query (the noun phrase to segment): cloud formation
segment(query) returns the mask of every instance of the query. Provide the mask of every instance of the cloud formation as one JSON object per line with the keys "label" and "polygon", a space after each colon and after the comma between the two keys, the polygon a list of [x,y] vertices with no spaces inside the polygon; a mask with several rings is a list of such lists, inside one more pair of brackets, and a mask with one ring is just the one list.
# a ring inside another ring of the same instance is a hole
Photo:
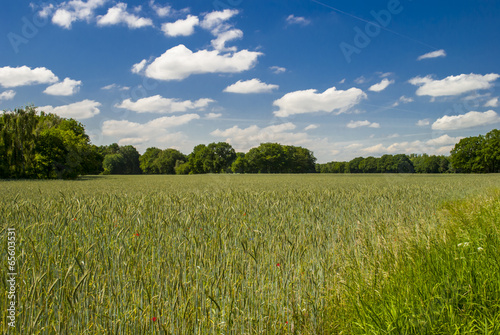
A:
{"label": "cloud formation", "polygon": [[263,53],[244,50],[233,53],[222,54],[217,50],[210,51],[204,50],[193,52],[185,46],[181,44],[168,50],[159,57],[155,59],[146,67],[147,61],[145,60],[135,65],[133,71],[139,72],[145,67],[145,75],[150,78],[161,80],[182,80],[194,74],[215,73],[237,73],[242,72],[254,67],[257,62],[257,58]]}
{"label": "cloud formation", "polygon": [[78,92],[82,82],[80,81],[73,80],[69,78],[65,78],[63,81],[52,85],[46,88],[43,92],[43,93],[51,95],[62,96],[70,96],[75,94]]}
{"label": "cloud formation", "polygon": [[210,133],[212,136],[225,138],[225,141],[233,146],[235,150],[244,152],[263,143],[270,142],[275,142],[285,144],[299,145],[309,141],[306,133],[297,133],[289,132],[297,128],[293,123],[288,122],[283,124],[269,126],[267,127],[261,128],[256,125],[253,125],[243,129],[236,126],[223,130],[217,129]]}
{"label": "cloud formation", "polygon": [[162,24],[162,30],[166,36],[174,37],[181,36],[189,36],[194,33],[194,29],[199,23],[199,19],[197,16],[189,15],[183,20],[181,19],[171,23],[166,23]]}
{"label": "cloud formation", "polygon": [[323,93],[317,93],[317,89],[312,89],[296,91],[285,94],[282,98],[274,101],[272,104],[280,109],[273,114],[280,117],[286,117],[292,115],[319,112],[335,112],[339,114],[344,112],[351,108],[367,97],[363,91],[357,88],[351,88],[347,90],[338,90],[334,87],[325,90]]}
{"label": "cloud formation", "polygon": [[484,112],[480,112],[472,111],[465,114],[452,116],[444,116],[436,120],[432,125],[432,130],[454,130],[463,129],[486,125],[492,124],[500,122],[500,118],[496,112],[491,110]]}
{"label": "cloud formation", "polygon": [[420,61],[420,60],[433,58],[444,57],[446,56],[446,53],[444,49],[440,49],[432,52],[427,53],[418,57],[417,60]]}
{"label": "cloud formation", "polygon": [[0,85],[7,88],[30,85],[39,84],[49,84],[57,82],[60,79],[49,70],[44,67],[39,67],[34,69],[24,66],[14,68],[8,66],[0,68]]}
{"label": "cloud formation", "polygon": [[499,105],[499,99],[500,98],[496,97],[494,98],[493,98],[489,100],[485,103],[484,107],[498,107]]}
{"label": "cloud formation", "polygon": [[96,9],[103,6],[108,0],[90,0],[86,1],[78,0],[64,1],[55,6],[52,4],[43,5],[39,13],[40,17],[46,18],[52,15],[52,23],[60,26],[66,29],[71,29],[73,22],[80,21],[85,21],[90,22],[94,17],[94,13]]}
{"label": "cloud formation", "polygon": [[154,25],[151,19],[137,16],[133,14],[127,12],[127,4],[119,2],[113,7],[108,9],[107,14],[97,17],[97,26],[106,26],[115,25],[123,23],[127,25],[131,29],[135,29]]}
{"label": "cloud formation", "polygon": [[347,127],[352,129],[367,126],[371,128],[380,128],[380,124],[378,123],[372,122],[374,123],[367,121],[369,120],[359,121],[352,121],[352,120],[346,125]]}
{"label": "cloud formation", "polygon": [[157,135],[167,129],[183,125],[200,118],[199,114],[186,114],[178,116],[172,116],[157,118],[145,123],[132,122],[127,120],[109,120],[104,122],[102,128],[103,135],[108,136],[135,136],[140,135],[141,137],[145,137]]}
{"label": "cloud formation", "polygon": [[0,94],[0,101],[5,100],[10,100],[14,98],[16,94],[16,92],[12,90],[8,90],[1,93]]}
{"label": "cloud formation", "polygon": [[310,24],[312,22],[304,17],[298,17],[292,14],[287,17],[286,22],[289,24],[296,24],[305,26]]}
{"label": "cloud formation", "polygon": [[265,93],[269,92],[280,87],[278,85],[268,84],[262,82],[258,79],[255,78],[250,80],[244,81],[239,80],[239,81],[225,88],[223,92],[238,93],[242,94],[259,93]]}
{"label": "cloud formation", "polygon": [[390,80],[386,78],[384,78],[381,82],[373,85],[367,90],[375,92],[380,92],[386,89],[390,84],[394,83],[394,80]]}
{"label": "cloud formation", "polygon": [[420,96],[426,95],[434,97],[460,95],[464,93],[476,90],[487,89],[491,88],[493,84],[500,76],[500,75],[493,73],[485,75],[472,74],[463,74],[456,76],[450,76],[440,80],[434,80],[431,76],[421,77],[415,77],[409,80],[409,83],[416,86],[420,86],[415,93]]}
{"label": "cloud formation", "polygon": [[65,118],[73,118],[79,120],[88,119],[100,113],[99,106],[100,108],[101,104],[95,101],[86,99],[82,101],[66,105],[56,107],[48,106],[38,107],[38,111],[43,111],[47,113],[53,113]]}
{"label": "cloud formation", "polygon": [[115,107],[130,110],[139,113],[168,113],[185,112],[189,110],[202,110],[208,106],[208,104],[214,102],[214,100],[205,98],[194,101],[188,100],[182,101],[175,99],[165,98],[159,95],[149,97],[140,99],[133,103],[130,99],[123,100],[120,104],[116,104]]}

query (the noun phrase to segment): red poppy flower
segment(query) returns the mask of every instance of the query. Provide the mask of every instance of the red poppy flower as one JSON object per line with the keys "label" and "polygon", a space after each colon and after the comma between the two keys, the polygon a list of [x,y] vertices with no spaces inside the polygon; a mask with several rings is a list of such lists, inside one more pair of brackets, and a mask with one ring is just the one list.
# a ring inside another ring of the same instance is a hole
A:
{"label": "red poppy flower", "polygon": [[135,236],[139,236],[141,234],[137,233],[136,232]]}
{"label": "red poppy flower", "polygon": [[246,213],[243,213],[244,216],[246,216]]}
{"label": "red poppy flower", "polygon": [[154,317],[151,319],[153,322],[157,321],[157,319],[158,318]]}
{"label": "red poppy flower", "polygon": [[280,263],[277,263],[276,266],[279,267],[280,265]]}

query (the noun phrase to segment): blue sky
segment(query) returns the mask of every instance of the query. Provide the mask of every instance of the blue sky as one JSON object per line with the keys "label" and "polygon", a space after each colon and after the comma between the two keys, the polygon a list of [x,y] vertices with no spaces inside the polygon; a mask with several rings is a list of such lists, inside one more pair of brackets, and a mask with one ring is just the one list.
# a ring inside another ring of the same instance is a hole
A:
{"label": "blue sky", "polygon": [[306,147],[313,151],[319,162],[402,153],[447,154],[461,138],[485,133],[499,127],[500,29],[500,3],[496,1],[419,1],[401,0],[367,1],[311,0],[275,1],[269,0],[141,1],[89,0],[45,1],[2,1],[0,52],[0,110],[9,110],[31,104],[43,110],[82,121],[94,144],[134,145],[142,154],[147,147],[176,148],[188,155],[196,144],[227,141],[238,151],[245,152],[263,142],[275,142]]}

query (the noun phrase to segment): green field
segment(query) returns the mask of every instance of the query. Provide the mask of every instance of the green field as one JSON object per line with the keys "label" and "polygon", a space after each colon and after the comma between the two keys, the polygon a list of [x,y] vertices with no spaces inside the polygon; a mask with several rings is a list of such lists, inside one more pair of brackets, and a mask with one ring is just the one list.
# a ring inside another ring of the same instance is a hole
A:
{"label": "green field", "polygon": [[[428,334],[498,334],[500,330],[500,232],[500,175],[196,175],[192,176],[96,176],[73,181],[0,181],[0,202],[2,273],[0,300],[3,333],[16,334]],[[17,303],[16,330],[8,327],[7,310],[7,228],[15,228],[16,238]]]}

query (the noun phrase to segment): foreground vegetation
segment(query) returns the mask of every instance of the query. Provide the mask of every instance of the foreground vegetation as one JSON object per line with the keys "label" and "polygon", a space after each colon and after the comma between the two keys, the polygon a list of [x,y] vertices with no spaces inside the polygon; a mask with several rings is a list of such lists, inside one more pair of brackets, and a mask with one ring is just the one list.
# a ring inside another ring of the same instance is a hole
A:
{"label": "foreground vegetation", "polygon": [[[196,176],[102,176],[73,181],[0,181],[1,240],[6,242],[7,228],[15,227],[17,236],[18,309],[16,334],[367,334],[441,334],[498,333],[500,321],[500,249],[498,225],[500,218],[500,193],[489,188],[500,188],[499,175],[280,175],[206,175]],[[2,277],[0,300],[3,333],[7,332],[7,284]],[[1,248],[2,259],[6,259],[7,247]]]}

